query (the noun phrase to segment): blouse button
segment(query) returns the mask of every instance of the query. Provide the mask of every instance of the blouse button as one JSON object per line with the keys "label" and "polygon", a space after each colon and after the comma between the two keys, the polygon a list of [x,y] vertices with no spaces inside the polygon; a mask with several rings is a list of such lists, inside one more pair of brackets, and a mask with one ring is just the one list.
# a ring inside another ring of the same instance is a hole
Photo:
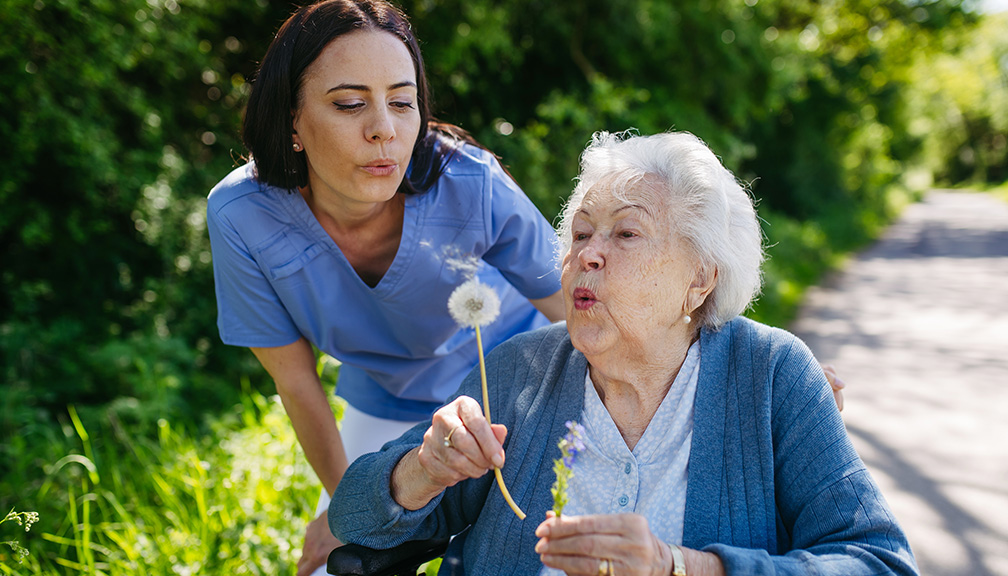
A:
{"label": "blouse button", "polygon": [[627,496],[625,495],[624,495],[619,498],[619,505],[621,506],[625,506],[627,505],[629,500]]}
{"label": "blouse button", "polygon": [[625,474],[630,474],[632,470],[632,467],[630,463],[629,462],[625,464]]}

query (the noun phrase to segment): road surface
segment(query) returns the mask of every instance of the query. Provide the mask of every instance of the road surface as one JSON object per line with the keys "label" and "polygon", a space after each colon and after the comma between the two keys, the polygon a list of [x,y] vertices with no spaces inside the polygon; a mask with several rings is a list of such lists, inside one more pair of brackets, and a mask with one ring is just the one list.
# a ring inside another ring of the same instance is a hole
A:
{"label": "road surface", "polygon": [[847,384],[843,416],[854,442],[908,535],[923,576],[1008,576],[1008,203],[989,195],[935,190],[922,202],[908,207],[880,241],[853,259],[821,286],[810,290],[792,331],[805,340],[821,361],[834,364]]}

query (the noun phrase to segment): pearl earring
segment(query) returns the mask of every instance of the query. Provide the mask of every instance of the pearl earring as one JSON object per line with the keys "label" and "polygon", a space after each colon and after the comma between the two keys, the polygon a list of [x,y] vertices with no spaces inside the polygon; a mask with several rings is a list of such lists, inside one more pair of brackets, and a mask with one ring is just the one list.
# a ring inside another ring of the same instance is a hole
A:
{"label": "pearl earring", "polygon": [[687,314],[683,316],[683,321],[685,324],[689,324],[690,323],[692,319],[691,319],[690,315]]}
{"label": "pearl earring", "polygon": [[293,142],[293,147],[294,151],[299,152],[300,152],[302,148],[301,145],[295,142],[294,144]]}

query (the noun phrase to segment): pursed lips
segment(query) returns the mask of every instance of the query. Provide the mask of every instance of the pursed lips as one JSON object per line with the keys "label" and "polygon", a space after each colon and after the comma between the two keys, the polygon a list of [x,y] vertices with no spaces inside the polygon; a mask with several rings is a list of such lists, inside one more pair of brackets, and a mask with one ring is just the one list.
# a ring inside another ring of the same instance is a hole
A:
{"label": "pursed lips", "polygon": [[362,167],[363,170],[374,176],[387,176],[392,174],[397,170],[398,165],[394,160],[388,159],[380,159],[368,163]]}
{"label": "pursed lips", "polygon": [[575,288],[572,294],[573,303],[576,310],[589,310],[597,301],[595,294],[590,289],[584,288]]}

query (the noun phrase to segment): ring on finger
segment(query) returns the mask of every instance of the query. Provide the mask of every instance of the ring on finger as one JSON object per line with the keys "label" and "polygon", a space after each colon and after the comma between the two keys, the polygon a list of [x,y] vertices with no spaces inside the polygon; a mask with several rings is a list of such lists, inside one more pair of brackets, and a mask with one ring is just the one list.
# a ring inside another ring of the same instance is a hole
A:
{"label": "ring on finger", "polygon": [[459,424],[450,430],[448,434],[444,437],[443,442],[444,446],[448,448],[453,448],[453,446],[451,438],[455,431],[463,427],[463,424]]}

